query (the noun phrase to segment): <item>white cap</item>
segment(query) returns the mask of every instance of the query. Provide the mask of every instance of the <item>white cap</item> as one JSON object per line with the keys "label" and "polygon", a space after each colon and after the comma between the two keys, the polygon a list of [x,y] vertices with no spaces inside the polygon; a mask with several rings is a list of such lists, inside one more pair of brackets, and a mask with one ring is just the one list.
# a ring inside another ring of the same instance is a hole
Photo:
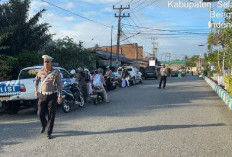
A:
{"label": "white cap", "polygon": [[108,66],[106,66],[106,68],[111,68]]}
{"label": "white cap", "polygon": [[42,57],[44,60],[45,61],[53,61],[54,57],[53,59],[52,57],[47,55],[43,55]]}

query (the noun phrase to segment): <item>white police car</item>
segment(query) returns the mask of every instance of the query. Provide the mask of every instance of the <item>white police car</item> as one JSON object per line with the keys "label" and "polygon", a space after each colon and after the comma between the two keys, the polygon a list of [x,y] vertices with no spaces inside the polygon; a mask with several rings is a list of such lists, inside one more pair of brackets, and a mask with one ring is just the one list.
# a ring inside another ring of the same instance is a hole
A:
{"label": "white police car", "polygon": [[[18,77],[18,80],[4,82],[0,82],[0,100],[2,103],[2,105],[6,112],[10,114],[14,114],[18,112],[20,110],[20,106],[32,106],[37,107],[37,99],[35,96],[35,77],[38,72],[44,66],[34,66],[32,67],[28,67],[21,70]],[[73,83],[75,80],[67,70],[61,67],[52,67],[60,72],[62,81],[63,88],[65,89],[64,84],[64,82]],[[39,84],[38,88],[39,90],[40,88],[40,84]]]}

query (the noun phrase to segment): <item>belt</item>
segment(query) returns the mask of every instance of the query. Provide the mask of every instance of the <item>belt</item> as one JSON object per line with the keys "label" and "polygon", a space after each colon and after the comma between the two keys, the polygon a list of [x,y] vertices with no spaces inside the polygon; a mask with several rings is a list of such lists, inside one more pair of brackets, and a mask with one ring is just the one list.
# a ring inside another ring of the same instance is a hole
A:
{"label": "belt", "polygon": [[55,93],[57,93],[57,91],[49,92],[44,92],[40,91],[41,94],[44,95],[51,95]]}

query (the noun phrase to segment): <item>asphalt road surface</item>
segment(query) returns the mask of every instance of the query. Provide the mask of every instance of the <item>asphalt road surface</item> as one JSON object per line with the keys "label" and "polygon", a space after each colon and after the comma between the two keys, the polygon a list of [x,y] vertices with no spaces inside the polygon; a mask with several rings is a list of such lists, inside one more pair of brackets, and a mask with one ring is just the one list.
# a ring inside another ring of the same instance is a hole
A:
{"label": "asphalt road surface", "polygon": [[158,81],[152,80],[144,80],[143,83],[129,88],[119,89],[109,92],[109,97],[112,103],[103,103],[96,106],[92,104],[86,104],[83,109],[78,108],[67,114],[65,114],[60,108],[57,114],[54,128],[53,139],[49,140],[46,138],[46,134],[40,134],[40,124],[34,111],[30,109],[24,110],[15,115],[8,115],[4,114],[0,115],[0,157],[48,157],[52,156],[56,157],[60,156],[65,157],[108,157],[112,156],[117,157],[164,157],[193,156],[212,157],[216,156],[225,157],[232,157],[232,113],[223,102],[209,86],[204,81],[196,76],[188,76],[183,78],[168,78],[167,89],[158,89]]}

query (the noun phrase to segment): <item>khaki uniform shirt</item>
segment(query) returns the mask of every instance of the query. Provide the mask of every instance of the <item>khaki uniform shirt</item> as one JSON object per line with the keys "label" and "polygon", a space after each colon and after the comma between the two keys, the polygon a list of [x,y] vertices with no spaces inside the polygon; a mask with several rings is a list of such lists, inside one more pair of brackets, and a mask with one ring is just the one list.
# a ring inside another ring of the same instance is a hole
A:
{"label": "khaki uniform shirt", "polygon": [[161,68],[160,70],[161,76],[167,76],[167,69],[165,68]]}
{"label": "khaki uniform shirt", "polygon": [[[40,92],[53,92],[58,91],[58,94],[60,97],[62,88],[62,83],[60,74],[58,70],[57,69],[56,72],[49,77],[45,82],[40,89],[39,93]],[[35,78],[35,87],[37,92],[38,88],[39,81],[43,82],[46,77],[54,70],[56,69],[51,68],[53,69],[50,71],[45,71],[45,69],[43,68],[41,69],[40,69]]]}

